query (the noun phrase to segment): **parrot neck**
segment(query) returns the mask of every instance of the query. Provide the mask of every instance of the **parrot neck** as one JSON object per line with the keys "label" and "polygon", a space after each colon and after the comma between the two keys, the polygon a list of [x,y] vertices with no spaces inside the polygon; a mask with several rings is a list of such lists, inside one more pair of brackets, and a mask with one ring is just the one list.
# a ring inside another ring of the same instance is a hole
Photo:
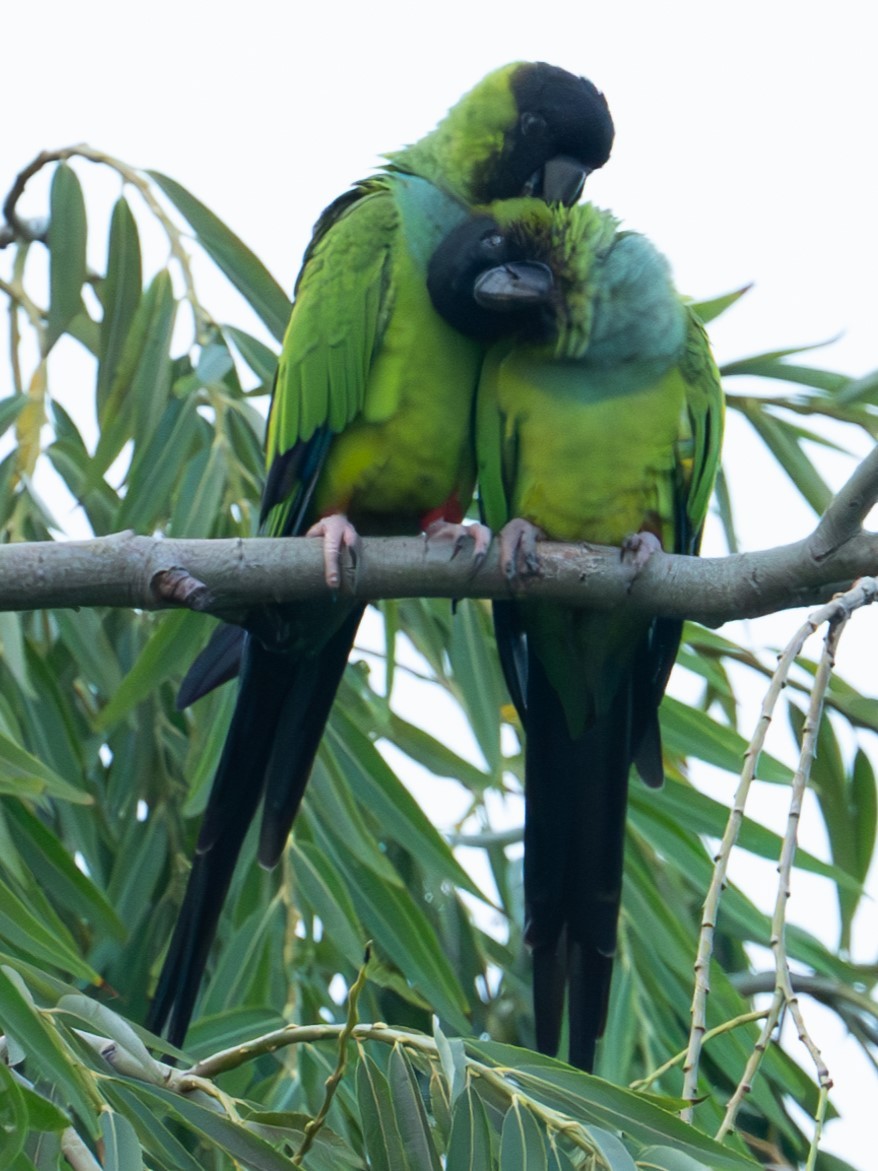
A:
{"label": "parrot neck", "polygon": [[518,116],[515,97],[509,83],[509,75],[515,67],[508,67],[488,76],[451,110],[433,131],[412,145],[385,155],[392,169],[418,175],[430,181],[470,206],[487,202],[496,186],[509,131],[516,126]]}

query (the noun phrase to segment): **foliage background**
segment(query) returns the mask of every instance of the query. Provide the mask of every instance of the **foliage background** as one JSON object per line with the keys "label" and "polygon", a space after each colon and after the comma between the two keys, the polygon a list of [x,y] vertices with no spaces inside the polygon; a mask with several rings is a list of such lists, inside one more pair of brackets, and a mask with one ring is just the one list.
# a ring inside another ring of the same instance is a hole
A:
{"label": "foliage background", "polygon": [[[250,242],[288,288],[311,221],[325,202],[374,163],[374,151],[418,136],[472,80],[503,59],[541,56],[589,73],[606,88],[619,123],[619,147],[607,173],[595,178],[592,196],[653,235],[672,258],[682,287],[708,293],[760,276],[762,285],[715,327],[720,356],[822,336],[842,325],[853,325],[845,362],[862,374],[874,363],[869,297],[852,292],[875,251],[868,179],[861,173],[856,131],[862,102],[856,65],[866,39],[799,17],[795,29],[761,13],[758,37],[747,37],[742,11],[708,29],[694,24],[695,8],[682,4],[659,30],[642,9],[630,26],[620,5],[612,21],[579,12],[570,28],[516,32],[515,21],[468,15],[470,37],[442,28],[454,47],[425,73],[420,53],[400,52],[379,78],[362,47],[377,44],[376,33],[350,10],[336,33],[331,58],[315,52],[326,30],[306,15],[278,30],[257,3],[241,39],[178,11],[170,27],[159,4],[152,26],[107,32],[68,28],[60,7],[51,16],[44,72],[11,73],[11,90],[27,97],[28,118],[13,126],[22,149],[3,153],[10,174],[40,147],[85,137],[158,165],[187,182]],[[172,677],[203,633],[191,619],[164,618],[145,666],[134,672],[154,620],[82,615],[29,619],[24,641],[7,618],[2,631],[11,705],[4,730],[59,776],[100,790],[105,822],[95,827],[94,811],[61,803],[55,829],[86,856],[140,952],[108,954],[114,918],[97,899],[85,914],[83,884],[67,869],[78,916],[73,943],[113,984],[114,962],[131,999],[124,1010],[136,1018],[169,912],[156,912],[143,931],[137,913],[144,886],[161,887],[168,848],[191,846],[199,789],[180,815],[130,822],[135,793],[156,805],[163,792],[183,795],[183,777],[206,783],[216,746],[205,731],[219,712],[199,712],[200,734],[171,713]],[[120,504],[101,483],[69,423],[56,408],[52,464],[87,506],[59,517],[64,530],[161,527],[195,536],[249,528],[249,517],[230,508],[258,487],[257,420],[222,370],[222,351],[195,351],[199,374],[178,365],[167,370],[168,399],[150,395],[148,420],[124,417],[114,443],[135,427],[144,442],[155,424],[168,429],[156,443],[166,456],[168,434],[192,457],[186,471],[202,492],[171,484],[172,460],[158,461],[144,447],[140,489]],[[754,526],[747,486],[769,463],[763,447],[738,447],[743,428],[733,423],[729,447],[746,472],[732,481],[739,525],[750,544],[790,539],[811,523],[780,487],[775,511],[756,496],[768,532]],[[497,677],[480,686],[463,675],[448,686],[476,727],[483,775],[456,763],[478,792],[500,775]],[[477,616],[451,626],[442,610],[410,607],[402,615],[442,675],[471,661],[462,644],[481,636]],[[271,930],[289,909],[268,880],[254,874],[242,887],[230,929],[247,932],[254,954],[292,942]],[[80,363],[79,347],[64,337],[55,348],[64,373],[49,379],[54,398],[82,428],[88,453],[96,441],[87,421],[94,374]],[[339,734],[356,738],[377,772],[383,769],[362,743],[362,729],[390,719],[379,694],[365,691],[362,670],[349,673],[350,724]],[[304,1018],[317,1002],[325,974],[339,960],[323,936],[296,950],[308,958],[294,1004]],[[108,210],[120,186],[89,168],[89,213],[93,223],[92,267],[105,272]],[[428,906],[448,953],[452,932],[463,931],[454,900],[435,899]],[[492,1030],[524,1001],[524,987],[511,978],[490,1010]],[[177,87],[159,81],[169,41],[192,53]],[[217,317],[260,329],[212,284],[208,303]],[[45,521],[23,493],[11,533],[39,532]],[[352,972],[362,941],[341,926],[328,935]],[[166,246],[144,221],[148,275],[163,265]],[[436,749],[396,723],[392,732],[435,767]],[[219,972],[214,1008],[237,996],[236,972]],[[161,281],[153,287],[156,321],[168,320],[170,301]],[[799,479],[812,503],[820,503],[821,490],[799,464]],[[317,782],[343,803],[330,764]],[[143,838],[148,826],[156,838],[139,853],[120,833]],[[416,31],[401,23],[397,45],[413,51]],[[457,994],[441,983],[427,997],[438,1005]],[[33,887],[24,887],[28,902],[54,923]],[[247,975],[268,980],[265,951]],[[52,680],[67,680],[76,701],[71,707]],[[456,640],[447,661],[436,652],[441,638]],[[269,374],[264,366],[244,379],[249,388]],[[429,876],[441,889],[447,858]],[[500,876],[514,907],[514,875]],[[275,988],[270,1003],[284,1004],[290,989]],[[140,856],[152,870],[145,880],[132,862]],[[570,59],[574,33],[588,50]],[[833,485],[842,465],[822,462]],[[111,727],[113,760],[100,759]],[[248,45],[259,77],[244,72]],[[108,476],[118,486],[124,473],[124,459]],[[178,333],[170,347],[176,358],[186,344]],[[403,10],[382,9],[384,27]],[[844,58],[844,71],[828,75],[833,60]],[[47,202],[36,186],[33,214]],[[226,424],[214,438],[216,408]],[[156,691],[156,661],[166,681]],[[385,1005],[369,1003],[364,1020]],[[75,67],[92,56],[99,68]],[[211,278],[196,264],[198,284]],[[765,641],[783,641],[777,626]],[[666,55],[643,50],[660,42]],[[104,418],[119,418],[104,401]]]}

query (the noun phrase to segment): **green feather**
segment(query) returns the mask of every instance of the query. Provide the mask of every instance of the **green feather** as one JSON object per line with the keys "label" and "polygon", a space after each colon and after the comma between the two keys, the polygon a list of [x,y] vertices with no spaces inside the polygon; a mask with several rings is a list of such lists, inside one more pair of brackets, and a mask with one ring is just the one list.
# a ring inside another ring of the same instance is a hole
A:
{"label": "green feather", "polygon": [[[472,210],[466,203],[518,194],[528,186],[571,188],[567,163],[584,172],[607,161],[613,126],[604,99],[589,82],[543,64],[509,66],[464,97],[432,135],[397,156],[383,173],[355,185],[322,213],[306,252],[284,341],[268,425],[261,531],[270,535],[297,535],[330,513],[345,513],[363,534],[418,532],[430,518],[460,519],[472,495],[476,468],[470,419],[484,347],[447,324],[432,308],[426,282],[429,259],[439,243]],[[183,686],[190,702],[241,668],[238,700],[206,810],[191,876],[152,1008],[150,1024],[180,1044],[186,1031],[219,915],[249,823],[263,804],[259,857],[263,865],[273,866],[285,846],[357,628],[362,607],[328,595],[296,606],[266,608],[247,616],[243,651],[226,629],[198,660]]]}
{"label": "green feather", "polygon": [[[486,355],[477,398],[477,450],[480,498],[485,519],[494,531],[521,517],[555,540],[620,545],[632,533],[649,532],[669,551],[696,553],[719,459],[724,402],[719,377],[702,326],[674,289],[666,261],[643,236],[619,231],[614,217],[593,207],[551,208],[533,201],[507,201],[462,224],[443,243],[432,261],[434,302],[477,337],[504,335]],[[538,602],[502,602],[495,606],[498,649],[527,736],[525,854],[526,936],[533,949],[537,1045],[554,1053],[560,1032],[565,989],[569,985],[570,1061],[590,1069],[606,1015],[621,887],[625,807],[629,768],[635,761],[648,783],[660,784],[662,771],[657,709],[679,641],[680,623]],[[536,303],[520,296],[536,266],[541,289],[549,269],[553,288]]]}

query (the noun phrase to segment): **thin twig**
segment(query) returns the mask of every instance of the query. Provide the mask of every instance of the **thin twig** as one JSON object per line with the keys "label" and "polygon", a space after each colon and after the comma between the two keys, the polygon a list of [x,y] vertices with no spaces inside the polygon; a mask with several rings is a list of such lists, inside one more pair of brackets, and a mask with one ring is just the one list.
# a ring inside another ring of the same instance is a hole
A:
{"label": "thin twig", "polygon": [[325,1093],[323,1102],[317,1114],[305,1127],[303,1141],[292,1159],[294,1166],[300,1166],[318,1133],[324,1124],[335,1095],[346,1071],[348,1052],[348,1042],[352,1039],[357,1023],[357,1008],[360,995],[367,981],[367,970],[371,952],[371,943],[367,943],[363,963],[354,982],[349,989],[347,1018],[344,1026],[338,1036],[338,1057],[335,1069],[325,1082]]}
{"label": "thin twig", "polygon": [[775,957],[775,986],[773,998],[758,1040],[728,1105],[716,1138],[719,1142],[733,1129],[740,1106],[749,1092],[774,1028],[778,1025],[782,1012],[787,1008],[796,1026],[798,1038],[806,1047],[814,1063],[821,1091],[828,1094],[832,1081],[818,1048],[807,1029],[793,984],[785,944],[786,907],[791,893],[791,877],[796,848],[798,825],[812,766],[825,697],[830,682],[839,638],[852,613],[858,608],[871,603],[878,593],[878,584],[872,579],[864,579],[850,591],[811,616],[787,647],[775,678],[784,679],[792,660],[798,655],[807,638],[825,622],[828,628],[803,730],[799,760],[792,784],[786,832],[784,836],[778,868],[779,876],[778,888],[772,920],[770,944]]}
{"label": "thin twig", "polygon": [[[810,772],[811,757],[825,693],[828,686],[836,639],[835,628],[843,624],[854,610],[873,601],[878,585],[873,579],[862,579],[854,588],[812,614],[790,641],[781,656],[763,703],[757,728],[745,754],[745,765],[720,847],[716,856],[714,872],[705,902],[696,961],[690,1040],[686,1058],[683,1096],[690,1104],[683,1113],[684,1120],[691,1121],[693,1106],[697,1096],[698,1066],[706,1024],[709,970],[719,900],[725,885],[729,860],[744,814],[744,807],[755,770],[776,705],[794,663],[808,638],[825,623],[830,623],[830,633],[815,683],[808,720],[808,735],[804,737],[799,766],[794,779],[787,833],[782,848],[780,863],[781,883],[772,926],[772,946],[777,947],[776,958],[779,973],[786,972],[786,984],[779,978],[776,994],[751,1058],[726,1114],[720,1134],[726,1133],[737,1109],[749,1089],[763,1052],[784,1005],[792,1006],[795,1000],[783,945],[783,916],[789,892],[789,876],[795,849],[795,832],[803,794]],[[800,1036],[818,1064],[818,1076],[824,1077],[824,1068],[799,1016]]]}
{"label": "thin twig", "polygon": [[714,860],[714,869],[704,905],[697,954],[694,967],[695,981],[691,1011],[690,1037],[684,1067],[683,1097],[690,1105],[681,1113],[684,1120],[691,1122],[695,1102],[698,1095],[698,1071],[702,1044],[707,1027],[707,1000],[710,989],[709,970],[720,897],[725,887],[729,861],[743,821],[746,802],[775,708],[798,651],[796,643],[790,645],[780,658],[778,666],[763,701],[757,727],[745,753],[744,765],[721,843]]}
{"label": "thin twig", "polygon": [[15,234],[22,239],[29,240],[34,238],[26,223],[17,215],[17,205],[29,180],[44,167],[54,162],[62,162],[75,157],[106,166],[117,172],[123,180],[137,190],[166,233],[171,252],[180,267],[186,298],[190,303],[195,319],[197,340],[202,344],[215,327],[213,320],[197,297],[190,259],[183,243],[183,234],[157,198],[150,183],[138,170],[111,156],[97,150],[84,143],[42,152],[18,174],[3,204],[3,215]]}
{"label": "thin twig", "polygon": [[[708,1030],[703,1034],[702,1041],[703,1045],[718,1036],[725,1034],[745,1025],[761,1020],[767,1015],[765,1010],[755,1010],[736,1017]],[[630,1083],[628,1088],[635,1092],[646,1091],[650,1086],[677,1065],[681,1064],[687,1056],[687,1050],[683,1049],[652,1071],[645,1077]]]}

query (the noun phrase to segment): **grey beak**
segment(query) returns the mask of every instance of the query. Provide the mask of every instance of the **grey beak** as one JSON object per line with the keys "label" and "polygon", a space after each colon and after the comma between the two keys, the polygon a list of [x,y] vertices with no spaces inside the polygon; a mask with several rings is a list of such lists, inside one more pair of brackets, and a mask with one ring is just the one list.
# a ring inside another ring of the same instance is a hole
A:
{"label": "grey beak", "polygon": [[551,159],[544,165],[542,175],[542,197],[546,203],[557,203],[570,206],[576,203],[580,197],[589,171],[582,163],[568,156],[559,155]]}
{"label": "grey beak", "polygon": [[545,264],[533,261],[522,261],[509,263],[486,271],[477,278],[474,287],[474,300],[484,308],[502,312],[546,303],[550,299],[554,285],[553,273]]}

